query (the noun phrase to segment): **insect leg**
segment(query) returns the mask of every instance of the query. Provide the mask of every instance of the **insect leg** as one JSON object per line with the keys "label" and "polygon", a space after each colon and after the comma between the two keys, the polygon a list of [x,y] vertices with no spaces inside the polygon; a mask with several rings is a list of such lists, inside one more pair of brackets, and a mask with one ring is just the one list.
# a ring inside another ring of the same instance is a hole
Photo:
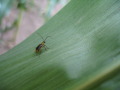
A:
{"label": "insect leg", "polygon": [[44,46],[48,49],[49,49],[45,44]]}
{"label": "insect leg", "polygon": [[47,49],[45,46],[45,45],[42,46],[45,48],[46,51]]}

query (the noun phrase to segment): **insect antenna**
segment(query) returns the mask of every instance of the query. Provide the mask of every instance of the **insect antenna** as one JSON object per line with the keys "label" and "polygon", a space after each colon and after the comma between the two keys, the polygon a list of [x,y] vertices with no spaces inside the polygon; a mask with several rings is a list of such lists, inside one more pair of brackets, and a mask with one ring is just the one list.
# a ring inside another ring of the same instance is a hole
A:
{"label": "insect antenna", "polygon": [[47,38],[52,36],[47,36],[44,41],[46,41]]}
{"label": "insect antenna", "polygon": [[44,42],[44,39],[41,35],[37,33],[43,40]]}

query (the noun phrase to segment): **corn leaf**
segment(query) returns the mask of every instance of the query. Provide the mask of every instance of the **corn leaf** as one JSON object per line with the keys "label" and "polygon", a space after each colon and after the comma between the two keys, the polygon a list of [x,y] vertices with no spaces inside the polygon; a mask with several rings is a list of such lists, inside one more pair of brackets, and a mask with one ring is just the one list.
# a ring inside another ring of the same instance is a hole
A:
{"label": "corn leaf", "polygon": [[[62,10],[28,38],[17,46],[6,53],[0,56],[0,89],[3,90],[93,90],[91,89],[100,90],[118,90],[120,87],[120,1],[118,0],[71,0]],[[35,47],[43,41],[41,37],[42,35],[45,39],[48,35],[52,37],[48,37],[45,44],[49,49],[45,51],[44,46],[40,51],[40,53],[35,53]],[[112,85],[110,89],[110,85]]]}

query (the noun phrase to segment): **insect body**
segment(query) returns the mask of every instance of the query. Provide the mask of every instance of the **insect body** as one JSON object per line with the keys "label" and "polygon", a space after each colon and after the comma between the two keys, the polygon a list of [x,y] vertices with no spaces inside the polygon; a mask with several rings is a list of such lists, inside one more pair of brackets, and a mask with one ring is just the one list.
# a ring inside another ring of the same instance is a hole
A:
{"label": "insect body", "polygon": [[43,42],[39,44],[36,48],[35,52],[37,53],[42,49],[40,48],[44,47],[46,51],[48,48],[45,44],[46,39],[51,36],[47,36],[44,40],[43,38],[42,35],[41,37],[43,40]]}

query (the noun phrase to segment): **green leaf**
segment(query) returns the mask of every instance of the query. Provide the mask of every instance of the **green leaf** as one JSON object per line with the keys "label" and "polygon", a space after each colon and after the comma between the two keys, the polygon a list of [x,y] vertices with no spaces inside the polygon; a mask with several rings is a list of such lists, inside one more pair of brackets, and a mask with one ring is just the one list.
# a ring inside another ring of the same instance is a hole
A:
{"label": "green leaf", "polygon": [[13,1],[14,0],[0,0],[0,23],[2,19],[6,14],[8,14],[12,5]]}
{"label": "green leaf", "polygon": [[[94,89],[103,90],[107,90],[107,84],[112,85],[108,82],[114,82],[111,84],[117,87],[112,87],[113,90],[120,88],[120,78],[116,78],[120,76],[120,31],[120,1],[118,0],[71,0],[68,5],[67,5],[56,15],[50,20],[41,28],[20,44],[3,55],[0,56],[0,89],[3,90],[90,90]],[[50,48],[46,51],[42,48],[38,56],[35,52],[35,49],[38,44],[42,42],[41,34],[44,38],[51,35],[46,41],[46,45]]]}

